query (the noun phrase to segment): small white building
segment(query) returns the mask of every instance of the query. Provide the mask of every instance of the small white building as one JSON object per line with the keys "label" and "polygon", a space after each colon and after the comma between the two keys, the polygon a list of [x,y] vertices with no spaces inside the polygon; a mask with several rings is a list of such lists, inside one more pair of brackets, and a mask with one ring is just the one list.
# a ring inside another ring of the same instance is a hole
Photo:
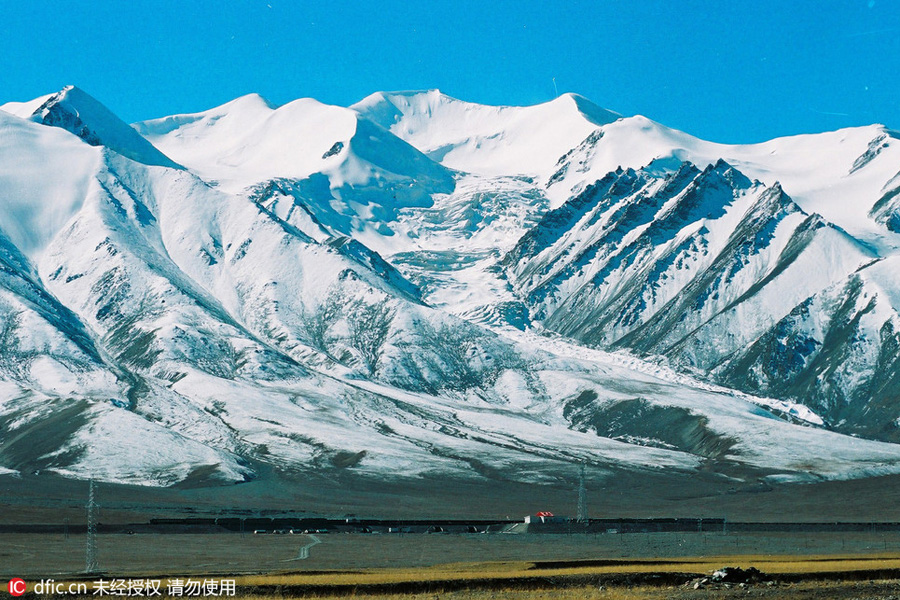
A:
{"label": "small white building", "polygon": [[524,524],[550,523],[563,523],[567,522],[567,517],[556,516],[552,513],[548,511],[541,511],[531,515],[524,516]]}

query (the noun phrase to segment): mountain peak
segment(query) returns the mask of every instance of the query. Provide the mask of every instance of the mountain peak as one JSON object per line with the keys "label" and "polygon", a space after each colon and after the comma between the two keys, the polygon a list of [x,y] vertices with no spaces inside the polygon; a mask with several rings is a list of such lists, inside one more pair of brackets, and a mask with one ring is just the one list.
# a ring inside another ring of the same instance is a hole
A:
{"label": "mountain peak", "polygon": [[256,122],[267,118],[280,107],[257,93],[249,93],[202,111],[191,113],[182,113],[138,122],[131,125],[141,136],[146,137],[162,136],[186,125],[206,120],[211,123],[226,117],[243,123],[252,121]]}
{"label": "mountain peak", "polygon": [[469,110],[502,111],[513,111],[529,110],[550,106],[573,106],[585,117],[598,126],[612,122],[623,117],[619,114],[603,108],[581,95],[570,92],[562,94],[550,101],[531,105],[493,105],[467,101],[445,94],[438,88],[423,90],[380,91],[372,93],[350,107],[371,119],[371,112],[384,112],[384,103],[390,104],[402,114],[408,116],[411,112],[432,114],[440,105],[452,104],[465,107]]}
{"label": "mountain peak", "polygon": [[60,128],[70,132],[91,146],[104,146],[130,159],[149,165],[177,167],[177,165],[148,142],[106,107],[90,95],[74,85],[67,85],[57,93],[15,105],[10,112],[22,118],[46,125]]}
{"label": "mountain peak", "polygon": [[255,92],[240,96],[222,105],[207,112],[216,111],[216,112],[227,111],[238,109],[262,109],[275,110],[279,106],[271,102],[261,95]]}
{"label": "mountain peak", "polygon": [[512,174],[543,177],[550,175],[558,158],[576,146],[599,127],[619,119],[620,115],[605,110],[576,94],[565,94],[551,101],[530,106],[492,106],[459,100],[434,89],[425,91],[376,92],[350,107],[368,120],[375,122],[445,166],[453,169],[486,175]]}
{"label": "mountain peak", "polygon": [[710,164],[701,172],[701,177],[708,180],[712,175],[725,181],[732,187],[736,189],[748,189],[754,185],[754,182],[744,174],[735,168],[723,158],[719,158],[714,164]]}
{"label": "mountain peak", "polygon": [[388,129],[405,117],[412,115],[430,116],[439,111],[441,106],[450,104],[465,105],[469,103],[448,96],[437,89],[428,90],[380,91],[369,95],[349,107],[364,117]]}
{"label": "mountain peak", "polygon": [[562,101],[572,103],[578,111],[586,118],[598,126],[606,125],[623,117],[620,114],[601,107],[588,99],[578,94],[570,92],[560,95],[557,99],[551,102],[558,102]]}
{"label": "mountain peak", "polygon": [[[348,108],[325,104],[311,98],[300,98],[274,108],[261,96],[252,94],[200,113],[177,115],[135,124],[135,128],[151,142],[206,181],[223,190],[239,193],[248,188],[265,184],[274,179],[292,180],[307,200],[314,198],[323,222],[344,234],[367,228],[375,215],[384,220],[392,220],[399,208],[409,205],[420,206],[431,202],[429,193],[449,193],[454,185],[451,173],[393,134]],[[351,206],[368,206],[369,214],[362,216]]]}

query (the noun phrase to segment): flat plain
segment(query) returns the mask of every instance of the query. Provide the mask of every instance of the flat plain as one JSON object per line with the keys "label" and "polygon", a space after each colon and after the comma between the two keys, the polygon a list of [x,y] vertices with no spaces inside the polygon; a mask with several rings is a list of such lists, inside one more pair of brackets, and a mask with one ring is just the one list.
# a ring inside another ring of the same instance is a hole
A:
{"label": "flat plain", "polygon": [[[301,548],[311,543],[311,536],[240,533],[101,533],[97,540],[100,573],[92,578],[236,577],[240,597],[356,596],[390,598],[636,598],[754,597],[767,598],[900,598],[900,532],[889,525],[900,521],[900,509],[894,499],[900,491],[900,478],[888,477],[842,482],[772,486],[757,482],[735,483],[699,476],[691,483],[661,474],[627,474],[588,489],[589,507],[593,518],[700,517],[775,524],[768,532],[732,532],[726,527],[703,531],[573,534],[382,534],[338,533],[314,534],[318,541],[302,559]],[[503,481],[455,486],[445,482],[372,482],[357,478],[272,475],[268,480],[221,488],[153,489],[102,484],[98,491],[100,525],[142,523],[154,519],[227,517],[434,518],[515,519],[546,507],[572,515],[576,498],[570,485],[531,487]],[[48,476],[0,477],[0,548],[0,576],[27,580],[84,578],[86,539],[84,535],[86,484]],[[694,590],[688,583],[723,566],[753,566],[776,577],[776,583],[745,588],[710,587]],[[856,531],[777,531],[779,522],[870,523]],[[56,531],[12,531],[22,526],[56,526]],[[68,535],[57,528],[65,522],[71,527]]]}

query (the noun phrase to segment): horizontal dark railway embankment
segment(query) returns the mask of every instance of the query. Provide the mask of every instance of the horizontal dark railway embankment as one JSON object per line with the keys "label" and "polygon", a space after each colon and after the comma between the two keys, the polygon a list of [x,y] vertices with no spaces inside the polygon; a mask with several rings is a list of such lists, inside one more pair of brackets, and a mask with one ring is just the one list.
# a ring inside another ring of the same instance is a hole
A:
{"label": "horizontal dark railway embankment", "polygon": [[[517,533],[554,534],[612,534],[677,532],[708,533],[900,533],[900,522],[743,522],[712,518],[591,519],[586,523],[555,517],[553,521],[524,524],[520,521],[506,520],[393,520],[359,519],[295,518],[287,517],[255,518],[221,517],[217,518],[187,518],[151,519],[147,522],[120,524],[98,524],[98,532],[106,534],[156,534],[272,533],[376,533],[429,534],[502,533],[518,523]],[[82,534],[86,532],[86,525],[74,523],[0,523],[0,533],[13,533],[54,534],[59,533]]]}

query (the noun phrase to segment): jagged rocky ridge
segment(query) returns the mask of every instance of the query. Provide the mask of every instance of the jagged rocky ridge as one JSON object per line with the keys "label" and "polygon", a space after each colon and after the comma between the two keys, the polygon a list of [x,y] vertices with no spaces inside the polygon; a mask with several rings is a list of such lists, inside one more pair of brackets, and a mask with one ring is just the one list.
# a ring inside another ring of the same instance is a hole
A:
{"label": "jagged rocky ridge", "polygon": [[896,329],[899,317],[888,296],[877,287],[877,271],[886,276],[890,263],[817,214],[806,214],[777,183],[770,187],[750,180],[722,160],[701,170],[685,162],[673,173],[662,176],[647,170],[617,169],[559,208],[548,213],[503,259],[507,274],[534,317],[545,327],[598,347],[628,349],[644,356],[661,356],[731,387],[805,403],[841,430],[897,440],[896,413],[884,409],[897,401]]}

